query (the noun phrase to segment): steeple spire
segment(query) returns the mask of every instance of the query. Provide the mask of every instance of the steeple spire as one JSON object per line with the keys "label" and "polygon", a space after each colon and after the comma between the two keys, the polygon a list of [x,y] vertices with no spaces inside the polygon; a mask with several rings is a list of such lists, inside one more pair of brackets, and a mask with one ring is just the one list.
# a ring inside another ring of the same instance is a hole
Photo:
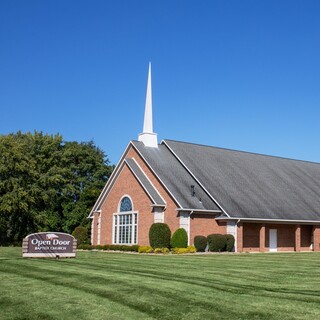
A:
{"label": "steeple spire", "polygon": [[147,85],[146,99],[145,106],[144,120],[143,131],[141,134],[139,134],[138,140],[144,143],[145,146],[152,147],[158,147],[157,139],[157,135],[153,131],[153,125],[152,104],[152,97],[151,76],[151,62],[149,62],[148,78]]}

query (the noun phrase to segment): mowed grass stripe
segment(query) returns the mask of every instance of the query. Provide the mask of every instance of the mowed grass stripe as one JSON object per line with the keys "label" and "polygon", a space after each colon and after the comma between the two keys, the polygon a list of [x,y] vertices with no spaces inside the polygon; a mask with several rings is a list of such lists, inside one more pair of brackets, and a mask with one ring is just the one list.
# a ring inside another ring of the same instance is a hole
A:
{"label": "mowed grass stripe", "polygon": [[[60,313],[49,303],[44,312],[39,305],[23,310],[24,314],[29,314],[31,319],[47,314],[49,319],[90,319],[235,319],[299,319],[320,318],[319,303],[319,272],[317,267],[320,256],[316,254],[236,255],[156,256],[98,253],[100,252],[80,252],[77,259],[54,260],[10,258],[9,256],[18,257],[16,249],[5,257],[10,259],[0,261],[0,275],[1,279],[0,300],[5,302],[0,305],[12,313],[4,319],[12,319],[17,300],[22,306],[31,302],[18,294],[15,298],[7,299],[10,285],[21,286],[24,282],[35,292],[32,296],[48,296],[45,287],[53,293],[63,291],[69,296]],[[18,311],[15,318],[20,319]]]}

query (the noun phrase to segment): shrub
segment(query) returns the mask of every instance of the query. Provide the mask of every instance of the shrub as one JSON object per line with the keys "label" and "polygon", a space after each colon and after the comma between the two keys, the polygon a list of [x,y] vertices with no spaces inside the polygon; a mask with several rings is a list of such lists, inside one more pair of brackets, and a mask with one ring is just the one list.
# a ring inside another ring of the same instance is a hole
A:
{"label": "shrub", "polygon": [[207,238],[209,247],[209,251],[214,252],[220,252],[225,251],[226,247],[226,238],[224,235],[220,234],[209,234]]}
{"label": "shrub", "polygon": [[171,251],[167,248],[162,248],[162,252],[163,254],[167,254]]}
{"label": "shrub", "polygon": [[132,245],[131,247],[131,251],[136,252],[140,251],[139,250],[139,245]]}
{"label": "shrub", "polygon": [[163,248],[155,248],[154,251],[154,253],[163,253]]}
{"label": "shrub", "polygon": [[88,229],[85,227],[80,226],[76,227],[72,233],[72,235],[76,238],[78,246],[84,244],[88,243]]}
{"label": "shrub", "polygon": [[225,234],[226,242],[226,251],[231,252],[232,252],[234,247],[235,241],[235,239],[233,235],[229,234],[227,234],[226,236]]}
{"label": "shrub", "polygon": [[194,245],[197,251],[200,252],[204,252],[206,248],[207,244],[208,240],[207,242],[207,237],[199,235],[194,237]]}
{"label": "shrub", "polygon": [[95,249],[96,250],[106,250],[117,251],[121,251],[138,252],[139,248],[139,245],[95,245],[83,244],[79,246],[78,245],[78,249],[89,250]]}
{"label": "shrub", "polygon": [[188,244],[188,235],[185,229],[183,228],[179,228],[173,233],[170,244],[172,248],[187,248]]}
{"label": "shrub", "polygon": [[189,246],[186,248],[173,248],[172,251],[174,254],[179,254],[194,253],[196,252],[196,248],[193,246]]}
{"label": "shrub", "polygon": [[171,232],[167,224],[163,223],[153,223],[150,228],[149,232],[149,236],[150,246],[154,248],[166,248],[170,247]]}
{"label": "shrub", "polygon": [[196,253],[197,251],[195,247],[196,246],[188,246],[187,248],[189,251],[189,253]]}
{"label": "shrub", "polygon": [[140,246],[138,250],[139,253],[152,253],[153,251],[152,247],[148,246]]}
{"label": "shrub", "polygon": [[92,248],[92,246],[88,244],[80,244],[78,247],[78,249],[87,250],[91,250]]}

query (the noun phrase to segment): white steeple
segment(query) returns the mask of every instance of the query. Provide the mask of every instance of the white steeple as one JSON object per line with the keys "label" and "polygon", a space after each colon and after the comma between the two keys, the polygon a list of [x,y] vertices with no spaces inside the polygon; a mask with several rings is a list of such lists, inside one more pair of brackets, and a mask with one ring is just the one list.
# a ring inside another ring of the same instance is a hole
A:
{"label": "white steeple", "polygon": [[157,148],[158,147],[157,138],[157,134],[153,132],[152,106],[152,98],[151,77],[151,63],[149,63],[148,79],[147,86],[146,99],[145,108],[144,119],[143,132],[139,135],[138,140],[144,143],[145,146],[149,147],[153,147]]}

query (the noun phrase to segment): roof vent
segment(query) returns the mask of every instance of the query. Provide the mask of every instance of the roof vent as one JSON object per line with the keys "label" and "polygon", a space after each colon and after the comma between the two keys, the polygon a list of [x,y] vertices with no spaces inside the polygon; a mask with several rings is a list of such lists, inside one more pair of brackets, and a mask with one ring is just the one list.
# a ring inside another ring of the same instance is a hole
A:
{"label": "roof vent", "polygon": [[191,196],[194,197],[195,195],[195,186],[193,185],[190,186],[191,190]]}

